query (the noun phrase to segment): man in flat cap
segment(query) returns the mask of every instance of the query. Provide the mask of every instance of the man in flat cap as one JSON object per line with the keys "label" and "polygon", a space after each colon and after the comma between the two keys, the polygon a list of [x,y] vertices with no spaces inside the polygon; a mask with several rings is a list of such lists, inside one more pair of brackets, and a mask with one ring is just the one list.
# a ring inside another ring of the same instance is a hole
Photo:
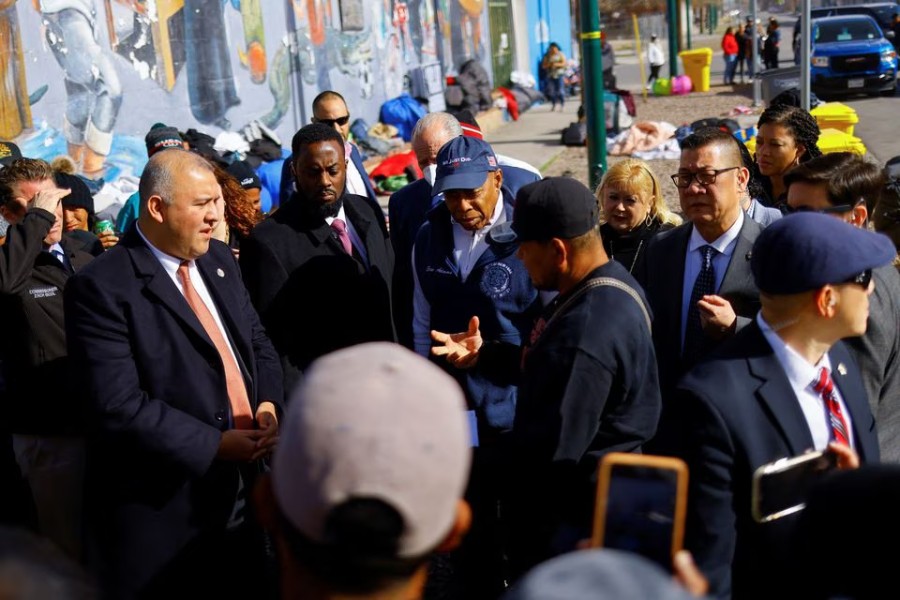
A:
{"label": "man in flat cap", "polygon": [[[892,265],[885,265],[872,270],[875,289],[869,300],[869,318],[865,335],[846,340],[847,346],[859,367],[871,408],[878,424],[881,458],[885,462],[900,462],[900,276]],[[787,203],[793,210],[818,212],[847,221],[857,227],[865,228],[885,185],[882,169],[875,160],[848,152],[826,154],[806,162],[790,170],[784,177],[784,183],[787,188]]]}
{"label": "man in flat cap", "polygon": [[875,426],[859,371],[841,338],[864,335],[873,285],[872,269],[891,262],[895,252],[889,239],[821,214],[805,213],[787,216],[764,229],[753,246],[751,269],[761,295],[761,310],[753,321],[685,376],[677,386],[682,454],[691,469],[686,542],[717,597],[760,598],[771,594],[771,581],[792,562],[786,551],[796,515],[761,524],[751,519],[751,485],[755,469],[767,463],[813,450],[847,452],[851,447],[863,462],[878,462],[879,452]]}
{"label": "man in flat cap", "polygon": [[453,365],[472,368],[491,377],[506,377],[519,384],[511,444],[508,503],[512,536],[508,549],[513,573],[518,574],[552,555],[570,549],[589,532],[596,490],[594,476],[599,459],[610,451],[637,451],[655,433],[660,411],[660,398],[648,305],[639,286],[623,266],[607,257],[600,239],[597,201],[586,187],[570,178],[550,178],[525,186],[519,191],[511,227],[498,227],[491,235],[496,242],[519,242],[518,254],[537,289],[556,291],[560,294],[542,311],[524,346],[482,339],[477,319],[472,319],[468,332],[457,334],[433,333],[435,355],[447,357]]}

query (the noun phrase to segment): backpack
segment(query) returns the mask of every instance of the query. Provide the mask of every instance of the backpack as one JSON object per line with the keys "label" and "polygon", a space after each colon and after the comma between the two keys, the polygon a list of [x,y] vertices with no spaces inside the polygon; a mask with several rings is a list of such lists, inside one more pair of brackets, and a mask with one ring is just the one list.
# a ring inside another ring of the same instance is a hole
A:
{"label": "backpack", "polygon": [[571,122],[562,132],[561,143],[566,146],[581,146],[585,145],[587,137],[587,126],[585,122]]}

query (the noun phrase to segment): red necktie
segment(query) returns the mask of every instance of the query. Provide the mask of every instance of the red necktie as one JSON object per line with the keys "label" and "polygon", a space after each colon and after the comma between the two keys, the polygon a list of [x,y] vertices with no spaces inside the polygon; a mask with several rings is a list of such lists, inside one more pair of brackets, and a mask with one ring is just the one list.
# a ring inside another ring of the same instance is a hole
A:
{"label": "red necktie", "polygon": [[191,281],[189,271],[189,261],[183,261],[178,268],[177,273],[182,283],[185,298],[219,353],[225,371],[227,391],[232,415],[234,429],[252,429],[255,425],[244,379],[226,340],[209,309],[198,294]]}
{"label": "red necktie", "polygon": [[352,247],[346,224],[342,219],[334,218],[331,224],[331,228],[336,232],[344,250],[348,255],[352,255]]}
{"label": "red necktie", "polygon": [[827,368],[822,367],[819,372],[819,376],[813,385],[815,391],[823,397],[828,415],[834,441],[850,446],[846,422],[844,418],[839,404],[834,394],[834,385]]}

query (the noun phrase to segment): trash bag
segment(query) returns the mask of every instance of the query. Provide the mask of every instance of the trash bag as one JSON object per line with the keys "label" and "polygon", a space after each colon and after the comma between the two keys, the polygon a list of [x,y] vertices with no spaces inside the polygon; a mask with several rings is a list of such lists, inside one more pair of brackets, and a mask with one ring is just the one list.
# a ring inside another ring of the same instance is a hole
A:
{"label": "trash bag", "polygon": [[417,121],[426,115],[427,111],[422,105],[408,94],[404,93],[396,98],[387,101],[381,106],[379,120],[383,123],[395,126],[404,141],[410,141],[413,129]]}
{"label": "trash bag", "polygon": [[581,146],[585,145],[587,136],[587,126],[585,122],[572,122],[563,130],[561,138],[561,143],[566,146]]}

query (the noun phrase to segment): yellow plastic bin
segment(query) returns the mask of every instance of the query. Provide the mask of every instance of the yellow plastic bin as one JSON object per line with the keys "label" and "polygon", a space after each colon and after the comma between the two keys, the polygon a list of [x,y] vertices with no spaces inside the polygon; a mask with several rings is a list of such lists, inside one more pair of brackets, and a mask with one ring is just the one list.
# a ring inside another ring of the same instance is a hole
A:
{"label": "yellow plastic bin", "polygon": [[836,129],[852,136],[854,133],[854,125],[859,122],[858,115],[854,109],[840,102],[828,102],[820,105],[809,112],[815,117],[820,129]]}
{"label": "yellow plastic bin", "polygon": [[867,150],[861,139],[839,130],[830,128],[826,128],[821,131],[817,145],[823,154],[838,152],[850,152],[862,155],[866,154]]}
{"label": "yellow plastic bin", "polygon": [[710,67],[712,62],[713,52],[711,48],[699,48],[691,50],[686,50],[678,53],[682,61],[685,73],[692,81],[694,91],[701,92],[709,91],[710,87]]}

